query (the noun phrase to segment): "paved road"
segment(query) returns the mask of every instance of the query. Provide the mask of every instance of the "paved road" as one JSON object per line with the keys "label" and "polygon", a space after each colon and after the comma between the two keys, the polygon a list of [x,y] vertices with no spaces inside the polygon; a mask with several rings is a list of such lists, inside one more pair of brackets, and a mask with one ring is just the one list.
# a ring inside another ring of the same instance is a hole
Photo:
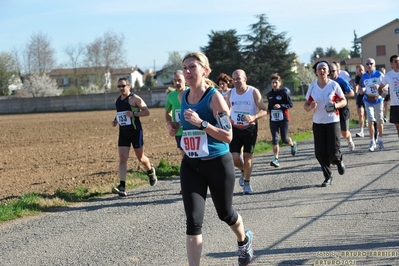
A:
{"label": "paved road", "polygon": [[[313,154],[313,141],[299,143],[297,157],[291,157],[288,147],[282,147],[280,158],[281,167],[277,170],[269,166],[270,154],[255,157],[252,184],[255,194],[243,196],[237,182],[234,198],[234,205],[244,218],[245,227],[254,231],[255,258],[252,265],[334,265],[338,265],[399,265],[399,168],[398,164],[399,142],[393,125],[388,125],[384,152],[367,152],[368,138],[355,138],[356,152],[350,153],[344,141],[342,149],[347,170],[345,176],[339,176],[335,168],[334,184],[326,188],[319,187],[323,180],[322,173]],[[145,186],[131,191],[129,198],[121,199],[111,195],[93,201],[55,210],[36,217],[27,218],[0,225],[0,265],[187,265],[185,253],[185,221],[178,179],[159,181],[156,187]],[[202,265],[236,265],[235,238],[226,225],[218,220],[210,198],[209,198],[205,217]]]}

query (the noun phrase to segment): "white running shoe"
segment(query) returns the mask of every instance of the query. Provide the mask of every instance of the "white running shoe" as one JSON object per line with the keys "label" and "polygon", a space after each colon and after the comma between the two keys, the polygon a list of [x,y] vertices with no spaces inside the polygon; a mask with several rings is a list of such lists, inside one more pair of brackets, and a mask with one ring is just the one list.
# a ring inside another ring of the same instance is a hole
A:
{"label": "white running shoe", "polygon": [[353,152],[355,149],[355,145],[353,141],[349,142],[348,140],[348,146],[349,150]]}
{"label": "white running shoe", "polygon": [[364,133],[362,132],[358,132],[357,134],[356,132],[356,137],[360,137],[363,138],[364,137]]}
{"label": "white running shoe", "polygon": [[370,142],[369,149],[367,149],[371,152],[373,152],[375,150],[376,146],[376,144],[374,140],[371,140]]}

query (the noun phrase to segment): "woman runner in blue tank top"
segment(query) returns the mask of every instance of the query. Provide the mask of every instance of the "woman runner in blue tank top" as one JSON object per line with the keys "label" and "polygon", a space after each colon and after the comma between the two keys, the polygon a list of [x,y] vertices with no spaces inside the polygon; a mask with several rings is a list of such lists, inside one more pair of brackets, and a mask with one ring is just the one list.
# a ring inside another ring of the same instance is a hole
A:
{"label": "woman runner in blue tank top", "polygon": [[[228,224],[237,237],[238,247],[238,259],[239,265],[248,265],[253,256],[252,241],[252,231],[244,231],[242,217],[232,208],[232,202],[235,179],[235,171],[231,154],[228,145],[232,138],[232,133],[228,107],[222,95],[213,87],[213,83],[207,77],[211,71],[207,57],[201,52],[186,54],[183,63],[183,72],[186,82],[190,88],[179,94],[182,118],[180,122],[183,129],[181,146],[186,153],[181,163],[180,176],[183,200],[186,216],[186,246],[189,265],[200,265],[200,261],[202,246],[202,227],[204,216],[205,202],[209,188],[219,219]],[[180,128],[176,125],[169,128],[171,136]]]}

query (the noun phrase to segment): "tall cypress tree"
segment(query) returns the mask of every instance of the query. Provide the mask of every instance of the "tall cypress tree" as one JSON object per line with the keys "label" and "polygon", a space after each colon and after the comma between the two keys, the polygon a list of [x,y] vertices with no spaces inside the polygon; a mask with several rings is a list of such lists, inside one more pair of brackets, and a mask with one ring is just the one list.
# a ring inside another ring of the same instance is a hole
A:
{"label": "tall cypress tree", "polygon": [[245,65],[244,69],[248,77],[248,83],[257,87],[261,90],[264,90],[270,83],[270,75],[273,73],[278,72],[281,77],[286,80],[291,80],[295,77],[292,68],[295,64],[296,54],[288,51],[290,40],[290,38],[286,38],[286,32],[278,33],[275,32],[275,27],[268,22],[265,14],[256,15],[258,22],[249,26],[250,28],[250,34],[244,35],[243,40],[245,44],[243,47],[242,53],[245,60]]}
{"label": "tall cypress tree", "polygon": [[354,31],[354,39],[352,49],[354,49],[350,51],[350,54],[352,58],[361,57],[360,45],[357,39],[357,35],[355,29]]}
{"label": "tall cypress tree", "polygon": [[209,39],[208,45],[204,47],[201,47],[201,51],[208,57],[212,71],[209,77],[210,79],[214,80],[218,77],[220,73],[225,73],[231,76],[232,72],[236,69],[241,67],[242,61],[240,50],[240,44],[239,46],[240,39],[237,35],[236,30],[230,30],[226,31],[211,31],[211,35],[208,35]]}

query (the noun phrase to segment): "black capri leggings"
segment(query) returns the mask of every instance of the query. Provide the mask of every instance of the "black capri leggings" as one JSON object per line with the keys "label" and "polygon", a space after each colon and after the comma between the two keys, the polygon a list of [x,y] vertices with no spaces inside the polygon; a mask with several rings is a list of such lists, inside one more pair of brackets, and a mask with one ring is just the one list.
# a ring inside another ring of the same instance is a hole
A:
{"label": "black capri leggings", "polygon": [[272,137],[272,144],[274,145],[278,145],[279,141],[279,133],[280,131],[281,138],[284,143],[289,143],[290,139],[288,136],[288,132],[289,122],[287,121],[270,121],[270,123],[269,124]]}
{"label": "black capri leggings", "polygon": [[183,200],[186,216],[186,235],[198,235],[202,234],[202,227],[204,215],[207,192],[209,186],[212,199],[219,218],[230,226],[235,224],[238,219],[238,213],[233,209],[232,204],[235,179],[235,171],[231,152],[224,155],[208,160],[194,159],[184,156],[181,165],[180,172],[180,176]]}

